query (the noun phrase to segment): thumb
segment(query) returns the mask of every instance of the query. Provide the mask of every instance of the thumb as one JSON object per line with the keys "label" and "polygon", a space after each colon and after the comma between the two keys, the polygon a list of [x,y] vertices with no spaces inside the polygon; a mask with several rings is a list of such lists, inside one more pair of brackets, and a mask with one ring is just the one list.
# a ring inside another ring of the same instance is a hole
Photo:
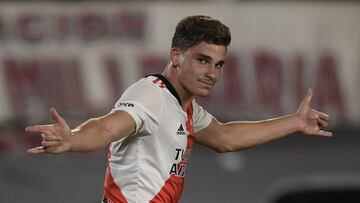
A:
{"label": "thumb", "polygon": [[313,95],[313,91],[310,87],[310,89],[308,89],[308,93],[307,94],[301,103],[297,112],[301,112],[309,108],[310,108],[310,103]]}
{"label": "thumb", "polygon": [[49,110],[52,118],[56,123],[61,124],[66,124],[66,122],[58,113],[54,107],[51,107]]}
{"label": "thumb", "polygon": [[302,103],[302,105],[310,106],[310,103],[313,96],[313,91],[310,87],[308,90],[308,92]]}

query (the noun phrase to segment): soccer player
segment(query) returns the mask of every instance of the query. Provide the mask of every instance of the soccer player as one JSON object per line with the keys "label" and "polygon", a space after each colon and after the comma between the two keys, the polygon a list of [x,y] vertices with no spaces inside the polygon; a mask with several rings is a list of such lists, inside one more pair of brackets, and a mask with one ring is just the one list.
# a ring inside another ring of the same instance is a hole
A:
{"label": "soccer player", "polygon": [[203,97],[209,95],[210,91],[220,77],[221,72],[226,60],[227,48],[231,40],[229,28],[217,20],[206,16],[190,16],[181,20],[176,28],[169,55],[169,63],[162,73],[145,77],[136,82],[125,91],[110,113],[101,117],[90,119],[72,130],[54,108],[50,108],[50,113],[54,121],[53,125],[37,125],[25,128],[26,132],[40,132],[42,139],[41,146],[27,150],[31,154],[45,153],[56,154],[67,152],[92,151],[109,146],[108,164],[105,177],[103,202],[117,203],[134,202],[178,203],[183,188],[185,171],[194,141],[218,152],[225,152],[236,151],[254,146],[298,132],[308,135],[327,136],[332,136],[332,133],[321,129],[328,126],[329,116],[310,108],[310,102],[314,92],[310,89],[296,112],[290,115],[272,119],[254,122],[245,122],[237,121],[226,123],[221,123],[204,109],[195,101],[195,97]]}

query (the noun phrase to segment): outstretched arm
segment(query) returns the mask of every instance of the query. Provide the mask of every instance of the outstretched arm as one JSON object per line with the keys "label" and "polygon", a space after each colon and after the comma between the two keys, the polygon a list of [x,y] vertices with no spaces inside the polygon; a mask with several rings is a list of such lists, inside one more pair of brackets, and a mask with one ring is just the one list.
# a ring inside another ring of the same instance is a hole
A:
{"label": "outstretched arm", "polygon": [[116,111],[102,117],[90,119],[72,130],[70,128],[66,121],[60,116],[54,108],[50,108],[50,113],[55,124],[47,125],[36,125],[25,128],[25,132],[41,133],[42,141],[40,146],[28,150],[28,153],[36,154],[39,153],[49,153],[56,154],[68,151],[78,151],[76,152],[93,151],[105,147],[111,142],[127,136],[133,133],[135,129],[135,122],[129,114],[123,111]]}
{"label": "outstretched arm", "polygon": [[213,149],[219,152],[236,151],[258,145],[276,139],[280,138],[292,133],[299,132],[308,135],[328,136],[332,136],[332,133],[321,129],[328,126],[329,116],[315,110],[310,107],[310,102],[314,92],[310,89],[307,95],[302,102],[297,112],[293,114],[277,118],[267,120],[252,122],[237,122],[221,123],[214,119],[208,127],[197,133],[195,138],[198,143]]}

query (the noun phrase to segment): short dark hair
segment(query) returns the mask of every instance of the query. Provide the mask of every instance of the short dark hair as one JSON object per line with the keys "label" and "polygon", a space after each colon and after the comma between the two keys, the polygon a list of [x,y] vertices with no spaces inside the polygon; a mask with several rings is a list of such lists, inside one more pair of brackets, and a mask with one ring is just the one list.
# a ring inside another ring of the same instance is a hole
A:
{"label": "short dark hair", "polygon": [[198,15],[193,16],[189,16],[184,18],[177,24],[175,32],[172,39],[172,43],[171,48],[179,48],[182,50],[187,50],[187,49],[197,45],[203,41],[211,44],[222,45],[226,47],[230,44],[231,40],[231,36],[229,28],[225,25],[220,22],[220,21],[208,16]]}

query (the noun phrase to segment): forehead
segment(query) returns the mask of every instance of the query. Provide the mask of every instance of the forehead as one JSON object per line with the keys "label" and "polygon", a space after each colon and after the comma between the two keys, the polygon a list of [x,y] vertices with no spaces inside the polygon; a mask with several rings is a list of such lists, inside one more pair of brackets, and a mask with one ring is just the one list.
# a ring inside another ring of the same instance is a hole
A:
{"label": "forehead", "polygon": [[185,55],[192,56],[201,55],[205,55],[210,57],[214,60],[216,61],[225,60],[226,54],[226,48],[224,45],[220,45],[212,44],[204,42],[202,42],[197,45],[190,48],[185,52]]}

